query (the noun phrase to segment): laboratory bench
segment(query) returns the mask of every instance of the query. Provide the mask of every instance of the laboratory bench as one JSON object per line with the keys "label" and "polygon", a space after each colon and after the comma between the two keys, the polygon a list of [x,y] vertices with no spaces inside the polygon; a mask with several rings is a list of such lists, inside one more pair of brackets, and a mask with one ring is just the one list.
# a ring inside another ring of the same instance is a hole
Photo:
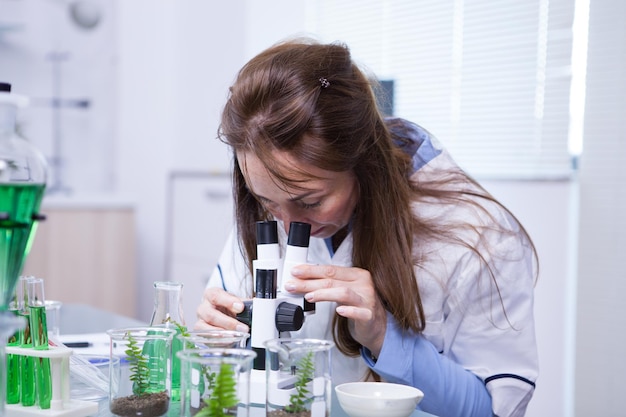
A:
{"label": "laboratory bench", "polygon": [[[74,354],[88,353],[95,354],[106,351],[103,344],[106,339],[104,337],[106,330],[113,328],[140,326],[146,325],[146,323],[87,305],[77,304],[63,304],[60,313],[60,320],[61,340],[74,342],[81,341],[93,343],[89,348],[74,348]],[[349,417],[341,408],[333,391],[333,397],[331,407],[331,417]],[[99,412],[93,417],[107,417],[112,416],[108,407],[108,399],[99,402]],[[250,407],[250,417],[264,417],[265,413],[263,408]],[[170,406],[167,417],[179,417],[178,407]],[[412,413],[411,417],[435,417],[430,414],[417,410]]]}

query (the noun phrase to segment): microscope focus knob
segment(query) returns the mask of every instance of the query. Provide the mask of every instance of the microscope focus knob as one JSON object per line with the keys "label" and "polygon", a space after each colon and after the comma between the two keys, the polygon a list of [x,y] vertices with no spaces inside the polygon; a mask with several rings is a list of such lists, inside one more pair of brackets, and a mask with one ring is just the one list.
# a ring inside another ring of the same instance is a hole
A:
{"label": "microscope focus knob", "polygon": [[246,300],[242,303],[244,303],[244,310],[236,315],[237,320],[245,324],[250,327],[252,326],[252,300]]}
{"label": "microscope focus knob", "polygon": [[304,311],[300,306],[287,302],[283,302],[278,305],[276,312],[275,321],[276,328],[279,332],[288,331],[296,331],[300,330],[304,322]]}

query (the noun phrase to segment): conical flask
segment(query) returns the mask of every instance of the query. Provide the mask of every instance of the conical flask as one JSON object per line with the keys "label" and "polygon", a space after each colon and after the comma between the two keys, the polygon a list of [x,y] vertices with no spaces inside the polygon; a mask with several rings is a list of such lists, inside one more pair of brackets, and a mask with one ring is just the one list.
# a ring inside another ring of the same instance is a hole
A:
{"label": "conical flask", "polygon": [[16,134],[16,117],[18,108],[28,101],[23,97],[12,94],[10,84],[0,82],[0,311],[6,311],[12,296],[25,259],[29,251],[35,231],[36,222],[40,219],[39,210],[44,193],[47,177],[47,168],[45,160],[40,152],[28,142]]}
{"label": "conical flask", "polygon": [[171,397],[172,401],[180,401],[180,360],[177,355],[178,351],[182,350],[183,344],[182,340],[176,336],[187,332],[184,320],[184,315],[182,307],[182,293],[183,285],[182,283],[166,281],[158,281],[154,283],[154,308],[151,320],[150,325],[154,327],[162,326],[170,328],[177,332],[172,341],[171,376]]}

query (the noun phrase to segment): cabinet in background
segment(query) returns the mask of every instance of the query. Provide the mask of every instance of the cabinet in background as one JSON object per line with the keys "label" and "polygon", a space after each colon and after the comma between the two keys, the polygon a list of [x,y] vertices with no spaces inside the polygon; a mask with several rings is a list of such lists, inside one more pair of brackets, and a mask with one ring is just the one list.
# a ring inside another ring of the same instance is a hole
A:
{"label": "cabinet in background", "polygon": [[47,219],[39,223],[31,251],[26,261],[22,274],[44,278],[45,294],[47,299],[71,303],[86,304],[125,316],[136,317],[136,245],[134,211],[132,207],[73,207],[68,204],[60,207],[47,207],[44,202],[41,211]]}
{"label": "cabinet in background", "polygon": [[233,207],[230,177],[226,174],[214,174],[206,172],[173,172],[170,177],[168,187],[168,198],[166,252],[166,272],[169,280],[183,283],[183,306],[185,321],[188,327],[193,327],[196,320],[196,310],[201,301],[205,286],[218,260],[226,239],[233,225]]}

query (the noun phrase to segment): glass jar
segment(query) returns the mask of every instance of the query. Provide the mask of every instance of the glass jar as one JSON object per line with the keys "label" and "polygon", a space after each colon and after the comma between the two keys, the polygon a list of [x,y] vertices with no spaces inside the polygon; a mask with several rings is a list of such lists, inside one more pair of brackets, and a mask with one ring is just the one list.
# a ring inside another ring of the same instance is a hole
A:
{"label": "glass jar", "polygon": [[331,388],[332,383],[331,374],[331,354],[334,343],[326,340],[310,339],[286,339],[273,339],[265,342],[266,352],[266,409],[267,417],[275,415],[282,416],[286,412],[296,415],[304,415],[312,417],[330,417],[332,393]]}
{"label": "glass jar", "polygon": [[135,416],[150,417],[155,417],[165,415],[169,408],[171,396],[171,350],[172,340],[176,332],[172,329],[160,327],[136,327],[109,330],[111,363],[109,399],[109,408],[112,414],[125,417]]}
{"label": "glass jar", "polygon": [[230,416],[249,417],[250,377],[253,361],[256,356],[255,351],[243,349],[204,348],[206,349],[187,349],[178,353],[181,363],[181,388],[180,417],[190,417],[199,413],[210,416]]}

